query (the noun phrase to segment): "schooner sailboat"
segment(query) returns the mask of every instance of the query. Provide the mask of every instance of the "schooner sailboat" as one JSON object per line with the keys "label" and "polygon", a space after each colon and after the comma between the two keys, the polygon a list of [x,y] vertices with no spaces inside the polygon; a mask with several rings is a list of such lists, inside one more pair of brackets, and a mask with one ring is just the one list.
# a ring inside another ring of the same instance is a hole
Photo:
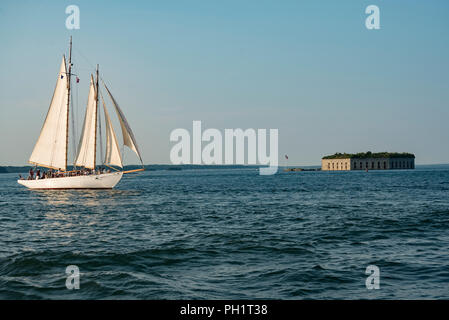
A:
{"label": "schooner sailboat", "polygon": [[[68,165],[69,115],[71,80],[71,67],[72,41],[70,37],[70,44],[68,66],[66,64],[65,56],[63,56],[52,100],[45,120],[38,139],[29,160],[32,165],[58,170],[58,174],[29,180],[21,179],[17,182],[31,189],[109,189],[114,187],[121,179],[124,173],[140,171],[144,170],[143,162],[133,133],[121,109],[108,88],[103,82],[105,88],[114,106],[120,125],[124,144],[137,154],[142,165],[141,169],[123,171],[123,163],[115,132],[104,101],[103,97],[99,94],[99,77],[98,64],[95,78],[91,75],[89,92],[83,127],[72,171],[67,171]],[[96,159],[97,155],[97,129],[99,125],[99,106],[100,96],[101,96],[105,120],[106,142],[104,165],[114,170],[107,172],[97,169]],[[122,169],[116,169],[114,166]]]}

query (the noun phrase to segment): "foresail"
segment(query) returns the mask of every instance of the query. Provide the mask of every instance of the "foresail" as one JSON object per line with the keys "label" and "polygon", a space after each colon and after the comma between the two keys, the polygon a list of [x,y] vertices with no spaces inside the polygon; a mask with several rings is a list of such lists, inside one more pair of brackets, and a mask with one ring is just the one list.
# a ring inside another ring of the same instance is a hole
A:
{"label": "foresail", "polygon": [[68,98],[68,84],[65,57],[63,57],[58,76],[55,89],[49,109],[40,134],[29,160],[33,164],[58,169],[66,170],[67,156],[67,148],[68,120],[67,122],[68,112],[67,106]]}
{"label": "foresail", "polygon": [[106,128],[106,145],[105,164],[118,166],[123,167],[120,151],[115,133],[108,113],[106,107],[104,100],[102,99],[103,106],[105,118]]}
{"label": "foresail", "polygon": [[114,105],[117,115],[119,119],[122,131],[123,140],[123,144],[127,146],[137,154],[142,164],[144,164],[143,163],[137,144],[133,133],[122,111],[118,105],[116,101],[109,90],[105,84],[104,83],[105,88],[107,91]]}
{"label": "foresail", "polygon": [[93,78],[91,75],[91,80],[89,93],[86,111],[82,131],[78,148],[78,152],[75,163],[76,166],[82,166],[93,169],[95,168],[95,159],[96,155],[95,151],[96,145],[96,115],[97,111],[96,98],[96,92]]}

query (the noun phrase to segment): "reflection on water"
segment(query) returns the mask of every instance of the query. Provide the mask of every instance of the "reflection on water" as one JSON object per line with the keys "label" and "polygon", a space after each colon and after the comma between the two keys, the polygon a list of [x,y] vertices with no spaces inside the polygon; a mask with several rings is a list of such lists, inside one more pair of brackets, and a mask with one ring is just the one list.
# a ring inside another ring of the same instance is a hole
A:
{"label": "reflection on water", "polygon": [[33,206],[39,206],[44,218],[39,221],[39,228],[35,228],[32,232],[34,232],[40,236],[50,236],[59,238],[59,244],[63,245],[67,238],[79,235],[80,226],[84,234],[92,234],[102,221],[104,215],[107,211],[108,207],[115,207],[119,204],[120,199],[126,192],[118,190],[29,190],[38,202]]}
{"label": "reflection on water", "polygon": [[90,207],[102,206],[106,200],[111,205],[117,204],[116,203],[119,199],[135,193],[136,192],[123,190],[109,189],[105,190],[97,189],[75,189],[71,190],[27,190],[32,193],[40,200],[46,201],[48,205],[56,206],[61,205],[80,205]]}

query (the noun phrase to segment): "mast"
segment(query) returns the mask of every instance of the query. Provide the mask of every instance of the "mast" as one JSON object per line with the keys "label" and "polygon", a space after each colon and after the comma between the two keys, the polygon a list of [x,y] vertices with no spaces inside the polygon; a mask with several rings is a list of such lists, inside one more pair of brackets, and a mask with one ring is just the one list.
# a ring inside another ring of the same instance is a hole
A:
{"label": "mast", "polygon": [[94,148],[94,169],[93,169],[95,172],[96,160],[96,149],[97,135],[97,131],[98,113],[99,93],[99,66],[97,63],[96,74],[96,97],[95,116],[95,129]]}
{"label": "mast", "polygon": [[70,36],[69,54],[68,67],[68,73],[65,75],[69,78],[67,78],[67,87],[68,91],[67,106],[66,128],[66,139],[65,160],[65,165],[67,171],[68,155],[68,149],[69,123],[70,93],[71,81],[70,83],[71,77],[71,63],[72,43],[72,36]]}

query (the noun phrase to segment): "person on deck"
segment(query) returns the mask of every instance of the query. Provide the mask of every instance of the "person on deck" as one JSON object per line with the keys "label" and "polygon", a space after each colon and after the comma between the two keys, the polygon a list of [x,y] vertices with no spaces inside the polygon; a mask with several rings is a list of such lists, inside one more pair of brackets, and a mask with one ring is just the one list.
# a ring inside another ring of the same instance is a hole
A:
{"label": "person on deck", "polygon": [[31,167],[29,171],[29,175],[28,179],[31,180],[33,179],[34,173],[32,168]]}

